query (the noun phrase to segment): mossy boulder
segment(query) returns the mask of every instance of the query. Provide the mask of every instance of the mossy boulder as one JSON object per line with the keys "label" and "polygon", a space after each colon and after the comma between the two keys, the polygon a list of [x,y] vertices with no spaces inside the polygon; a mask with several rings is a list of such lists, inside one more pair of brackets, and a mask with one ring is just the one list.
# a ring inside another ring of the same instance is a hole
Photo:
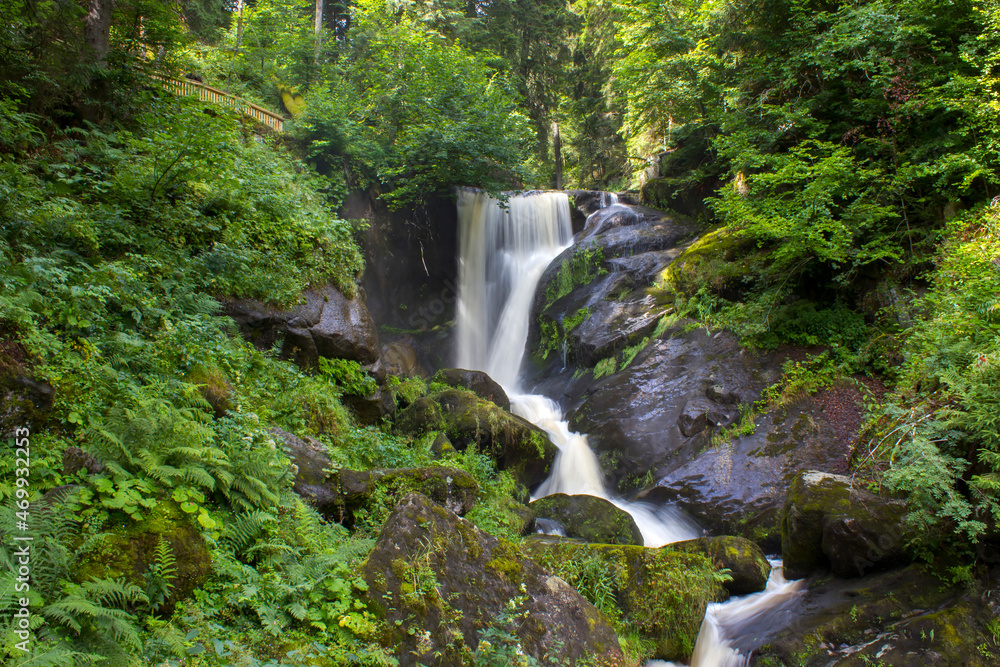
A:
{"label": "mossy boulder", "polygon": [[459,369],[442,369],[435,374],[432,381],[458,388],[463,388],[471,391],[481,398],[491,402],[505,410],[510,410],[510,402],[506,393],[500,385],[483,371]]}
{"label": "mossy boulder", "polygon": [[337,502],[335,506],[322,508],[321,513],[334,516],[347,526],[353,525],[355,515],[361,510],[385,515],[407,493],[416,491],[460,516],[464,515],[472,509],[478,499],[479,485],[470,473],[460,469],[432,466],[415,468],[378,469],[363,471],[340,469],[330,476],[330,485],[336,490]]}
{"label": "mossy boulder", "polygon": [[301,438],[274,426],[269,431],[283,447],[291,462],[294,473],[293,490],[309,504],[317,508],[337,505],[337,494],[333,485],[329,484],[328,480],[330,473],[335,467],[331,461],[325,444],[312,438]]}
{"label": "mossy boulder", "polygon": [[945,585],[922,565],[912,565],[906,568],[850,579],[827,577],[810,581],[809,589],[803,593],[791,623],[766,639],[766,643],[755,650],[752,664],[757,666],[836,667],[907,667],[931,665],[946,667],[985,667],[998,664],[1000,653],[992,636],[984,627],[994,616],[982,597]]}
{"label": "mossy boulder", "polygon": [[617,507],[609,501],[602,498],[583,494],[573,495],[559,493],[543,497],[530,503],[529,506],[535,513],[536,518],[549,519],[562,525],[567,537],[578,538],[591,543],[632,545],[643,545],[642,535],[632,516]]}
{"label": "mossy boulder", "polygon": [[734,536],[705,537],[669,544],[664,549],[689,553],[699,553],[707,557],[719,569],[729,569],[732,579],[723,585],[731,595],[743,595],[764,590],[772,567],[760,547],[748,539]]}
{"label": "mossy boulder", "polygon": [[353,527],[358,511],[385,515],[406,492],[418,491],[460,515],[467,513],[477,502],[479,490],[478,482],[467,472],[457,468],[434,466],[415,468],[397,468],[356,471],[336,468],[330,459],[325,444],[311,438],[301,438],[277,428],[272,428],[271,433],[284,443],[284,448],[294,467],[293,490],[318,511],[330,519]]}
{"label": "mossy boulder", "polygon": [[904,547],[910,539],[903,524],[906,508],[904,501],[883,498],[860,488],[848,477],[815,471],[802,471],[793,481],[787,494],[782,521],[782,553],[786,575],[790,578],[798,578],[827,567],[840,577],[858,577],[870,571],[881,570],[908,563],[911,559]]}
{"label": "mossy boulder", "polygon": [[401,432],[416,435],[437,431],[444,432],[456,450],[462,451],[474,444],[479,451],[491,457],[501,470],[508,470],[522,484],[532,489],[546,479],[558,449],[541,429],[467,390],[459,389],[447,389],[419,399],[397,415],[395,426]]}
{"label": "mossy boulder", "polygon": [[618,624],[623,632],[634,632],[654,644],[653,658],[686,662],[690,659],[708,603],[724,599],[728,595],[719,583],[712,562],[702,554],[668,549],[621,545],[589,544],[547,536],[533,536],[524,540],[522,550],[538,564],[561,577],[603,607],[607,613],[619,619]]}
{"label": "mossy boulder", "polygon": [[561,665],[574,665],[585,658],[589,665],[617,665],[623,659],[616,635],[605,615],[563,581],[522,556],[514,545],[489,535],[418,493],[403,498],[386,522],[377,543],[361,569],[369,588],[366,595],[370,608],[386,620],[391,633],[387,640],[402,666],[471,664],[485,632],[493,628],[491,643],[504,643],[507,650],[520,651],[537,659],[558,654]]}
{"label": "mossy boulder", "polygon": [[73,574],[75,580],[81,582],[97,578],[123,579],[140,586],[144,585],[145,577],[155,560],[155,550],[161,539],[166,541],[176,561],[172,592],[157,613],[169,617],[176,602],[184,599],[206,582],[212,572],[212,559],[207,545],[192,515],[182,511],[176,502],[164,498],[159,501],[142,520],[115,527],[104,534],[95,547],[85,553]]}

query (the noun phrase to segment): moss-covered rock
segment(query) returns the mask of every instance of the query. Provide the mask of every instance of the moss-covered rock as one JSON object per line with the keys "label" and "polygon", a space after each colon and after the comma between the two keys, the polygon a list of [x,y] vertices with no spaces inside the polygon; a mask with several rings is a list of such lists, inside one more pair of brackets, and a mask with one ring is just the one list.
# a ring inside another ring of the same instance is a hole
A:
{"label": "moss-covered rock", "polygon": [[510,411],[510,402],[506,393],[500,385],[487,374],[481,371],[460,369],[442,369],[435,374],[432,381],[458,388],[463,388],[473,392],[482,399],[489,401],[506,410]]}
{"label": "moss-covered rock", "polygon": [[829,577],[811,582],[809,590],[804,593],[793,623],[754,651],[753,665],[808,667],[907,667],[931,665],[954,667],[984,667],[997,664],[1000,654],[995,641],[985,630],[985,625],[994,616],[980,597],[943,584],[923,566],[912,565],[906,568],[848,580]]}
{"label": "moss-covered rock", "polygon": [[364,471],[338,470],[331,475],[330,484],[336,490],[337,504],[335,508],[324,508],[323,514],[331,514],[331,509],[341,516],[336,520],[352,526],[355,515],[361,510],[381,515],[383,519],[402,497],[411,492],[418,492],[460,516],[464,515],[472,509],[478,499],[479,485],[470,473],[460,469],[433,466],[416,468],[378,469]]}
{"label": "moss-covered rock", "polygon": [[361,569],[369,587],[367,598],[372,609],[386,620],[392,630],[389,639],[402,666],[472,664],[474,653],[489,628],[493,648],[521,652],[539,659],[559,655],[559,664],[572,665],[585,658],[590,665],[617,665],[622,658],[617,637],[603,614],[562,580],[523,557],[513,544],[493,537],[417,493],[403,498],[386,522],[378,542]]}
{"label": "moss-covered rock", "polygon": [[184,513],[176,502],[162,498],[143,520],[116,527],[104,534],[96,547],[86,552],[74,572],[74,579],[81,582],[96,578],[125,579],[142,587],[150,567],[155,561],[155,550],[161,539],[167,542],[176,562],[176,572],[171,593],[159,610],[160,614],[169,616],[176,602],[184,599],[206,582],[212,571],[212,559],[206,543],[191,514]]}
{"label": "moss-covered rock", "polygon": [[538,518],[549,519],[560,524],[568,537],[579,538],[591,543],[633,545],[643,545],[643,539],[640,531],[633,518],[626,512],[605,499],[584,494],[572,495],[559,493],[543,497],[528,504]]}
{"label": "moss-covered rock", "polygon": [[885,569],[909,562],[910,558],[905,548],[908,538],[902,522],[907,510],[903,501],[882,498],[852,484],[851,478],[817,471],[804,471],[795,478],[787,494],[782,523],[782,553],[786,574],[791,578],[799,578],[819,569],[830,568],[837,576],[848,577],[861,576],[867,572]]}
{"label": "moss-covered rock", "polygon": [[396,417],[396,429],[404,433],[418,435],[434,431],[443,431],[455,449],[461,451],[474,444],[479,451],[491,457],[501,470],[508,470],[520,482],[531,488],[541,483],[548,475],[557,450],[542,430],[523,419],[466,390],[458,389],[447,389],[417,400]]}
{"label": "moss-covered rock", "polygon": [[726,592],[718,582],[713,564],[700,553],[637,546],[589,544],[545,536],[532,536],[524,541],[522,548],[535,562],[566,580],[613,617],[622,631],[635,632],[656,646],[651,657],[667,660],[689,661],[708,604],[725,598]]}
{"label": "moss-covered rock", "polygon": [[729,569],[732,579],[723,585],[731,595],[742,595],[760,591],[765,588],[771,570],[771,566],[761,548],[748,539],[732,536],[719,536],[715,537],[705,537],[670,544],[662,548],[669,550],[703,554],[719,569]]}

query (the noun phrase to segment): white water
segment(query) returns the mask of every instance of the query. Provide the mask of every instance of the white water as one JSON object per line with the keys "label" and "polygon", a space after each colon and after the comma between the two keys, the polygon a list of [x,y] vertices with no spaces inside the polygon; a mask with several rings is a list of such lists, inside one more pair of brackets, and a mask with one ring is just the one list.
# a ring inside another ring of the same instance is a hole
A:
{"label": "white water", "polygon": [[[523,393],[518,382],[526,342],[529,319],[537,283],[549,263],[571,244],[572,235],[568,199],[564,193],[542,193],[512,196],[507,211],[478,191],[461,191],[459,198],[459,229],[458,365],[463,368],[482,370],[499,382],[510,396],[512,411],[543,429],[559,449],[550,477],[536,490],[537,498],[554,493],[587,494],[605,498],[631,514],[642,532],[645,546],[658,546],[700,535],[697,525],[677,509],[615,499],[606,491],[601,471],[585,435],[571,432],[556,402],[544,396]],[[780,613],[792,604],[804,582],[784,580],[779,560],[775,562],[765,591],[709,606],[695,646],[691,667],[743,667],[749,659],[738,647],[758,644],[753,639],[776,624]],[[600,200],[604,207],[617,204],[617,197],[612,194]],[[651,660],[646,667],[668,667],[674,664]]]}
{"label": "white water", "polygon": [[[593,495],[604,498],[631,514],[642,534],[645,546],[656,546],[700,536],[697,525],[676,509],[629,502],[611,496],[606,490],[600,468],[585,435],[571,432],[558,405],[547,397],[523,393],[518,384],[536,285],[550,262],[571,244],[572,234],[568,197],[562,192],[511,196],[508,211],[480,191],[461,191],[458,206],[459,216],[458,365],[462,368],[482,370],[502,385],[511,400],[511,411],[543,429],[559,450],[551,475],[536,492],[536,498],[556,493]],[[617,198],[608,197],[608,205],[616,202]]]}
{"label": "white water", "polygon": [[[697,639],[690,667],[746,667],[751,656],[740,651],[737,645],[743,640],[760,636],[761,631],[776,626],[776,616],[783,611],[787,611],[804,587],[804,580],[789,581],[784,578],[781,560],[773,560],[771,573],[764,591],[750,595],[734,598],[726,602],[709,605]],[[649,661],[645,667],[679,667],[676,663]]]}

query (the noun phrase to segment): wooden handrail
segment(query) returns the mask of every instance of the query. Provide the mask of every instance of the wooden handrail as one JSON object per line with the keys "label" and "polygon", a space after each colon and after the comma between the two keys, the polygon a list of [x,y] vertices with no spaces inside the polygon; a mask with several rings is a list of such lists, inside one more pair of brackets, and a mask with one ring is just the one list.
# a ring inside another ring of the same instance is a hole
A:
{"label": "wooden handrail", "polygon": [[284,118],[280,115],[206,84],[186,78],[182,79],[153,73],[152,78],[159,80],[167,90],[179,95],[197,95],[200,100],[218,104],[239,110],[242,114],[270,127],[279,132],[283,131]]}

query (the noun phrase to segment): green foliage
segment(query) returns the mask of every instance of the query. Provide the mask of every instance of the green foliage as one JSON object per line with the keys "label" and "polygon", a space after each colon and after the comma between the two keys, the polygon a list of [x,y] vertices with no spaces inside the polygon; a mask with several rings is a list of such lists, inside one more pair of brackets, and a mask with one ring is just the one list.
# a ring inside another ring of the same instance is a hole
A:
{"label": "green foliage", "polygon": [[419,202],[432,193],[441,193],[456,185],[473,185],[497,194],[520,177],[528,141],[526,120],[514,107],[512,96],[503,77],[491,75],[480,59],[405,15],[400,16],[385,2],[360,2],[352,28],[357,36],[343,64],[328,72],[328,81],[314,87],[300,128],[313,156],[332,166],[339,162],[360,172],[363,177],[384,183],[383,199],[394,208]]}
{"label": "green foliage", "polygon": [[617,361],[615,357],[609,357],[600,360],[595,364],[593,372],[595,380],[596,379],[616,373],[617,367]]}
{"label": "green foliage", "polygon": [[374,393],[378,388],[376,380],[356,361],[344,359],[330,359],[320,356],[319,361],[320,372],[338,385],[345,393],[361,396],[368,396]]}
{"label": "green foliage", "polygon": [[997,361],[1000,357],[1000,325],[995,316],[997,267],[994,259],[1000,251],[997,208],[993,206],[953,221],[933,272],[928,276],[932,287],[918,302],[925,316],[911,329],[903,350],[907,358],[897,395],[882,410],[859,453],[860,462],[884,469],[883,481],[890,489],[908,494],[911,510],[908,519],[917,529],[916,550],[931,559],[946,545],[962,552],[966,543],[980,540],[990,523],[1000,516],[1000,491],[996,482],[1000,475],[1000,439],[997,427],[998,386]]}

